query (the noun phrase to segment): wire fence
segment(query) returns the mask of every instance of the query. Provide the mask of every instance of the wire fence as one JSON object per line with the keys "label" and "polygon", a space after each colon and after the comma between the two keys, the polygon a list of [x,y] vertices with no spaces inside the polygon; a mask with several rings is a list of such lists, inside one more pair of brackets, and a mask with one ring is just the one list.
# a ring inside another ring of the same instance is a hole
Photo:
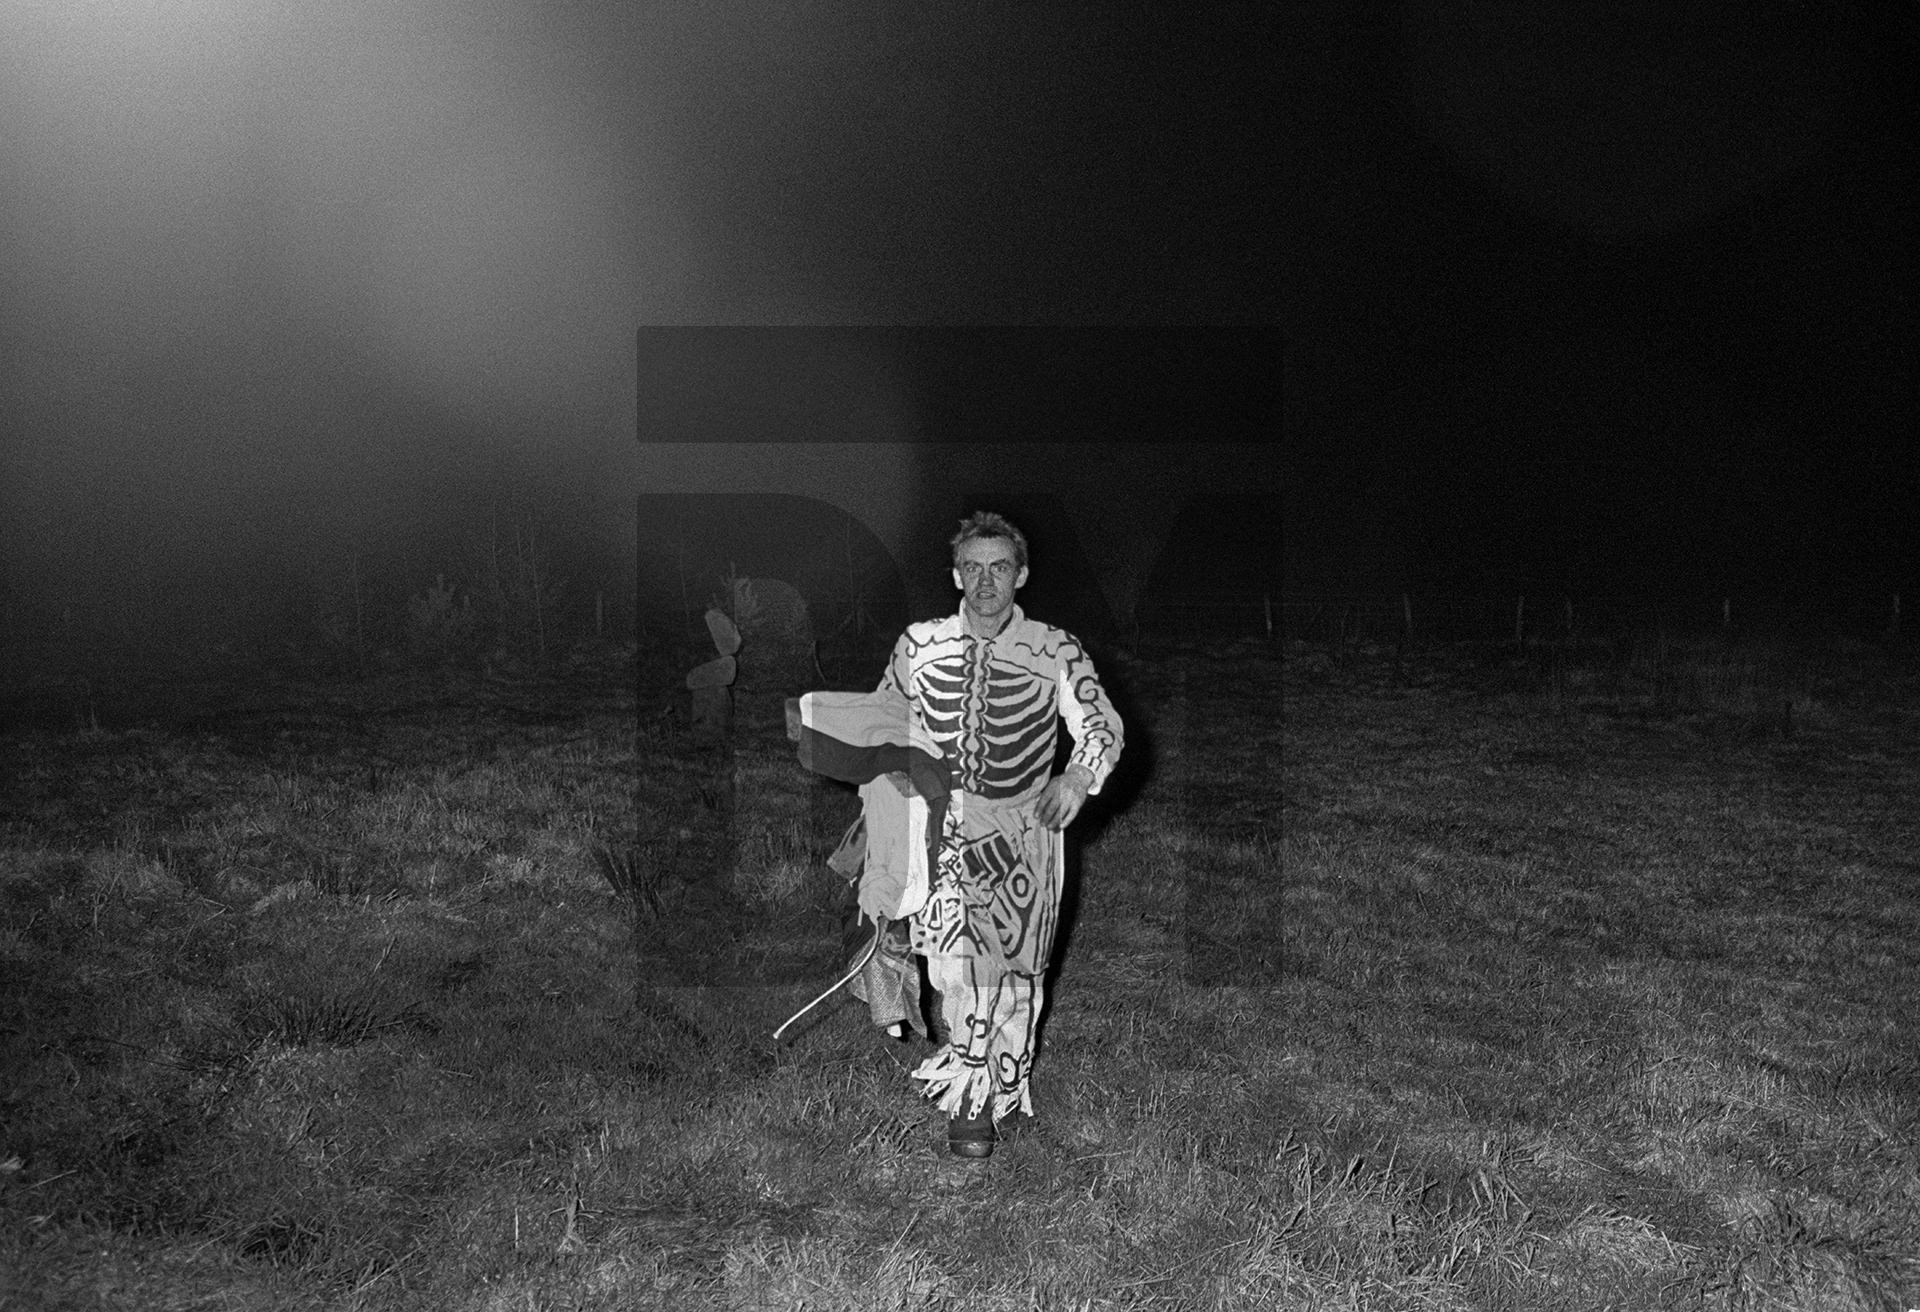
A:
{"label": "wire fence", "polygon": [[1794,633],[1893,641],[1902,637],[1903,603],[1899,593],[1832,595],[1802,603],[1730,593],[1652,599],[1642,595],[1608,596],[1297,592],[1155,598],[1140,608],[1140,631],[1168,637],[1255,637],[1322,644],[1403,643],[1571,644],[1655,631],[1681,636],[1748,637]]}

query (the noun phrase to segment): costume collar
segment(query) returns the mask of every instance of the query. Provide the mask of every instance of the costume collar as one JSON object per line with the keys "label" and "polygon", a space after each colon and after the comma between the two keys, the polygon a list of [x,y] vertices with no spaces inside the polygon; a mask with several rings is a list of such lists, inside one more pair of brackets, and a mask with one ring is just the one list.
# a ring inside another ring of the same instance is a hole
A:
{"label": "costume collar", "polygon": [[[947,621],[952,636],[972,637],[963,602],[960,609]],[[1006,636],[1018,626],[1026,622],[1024,613],[1016,600],[1011,607],[1011,613],[1006,622],[991,641]]]}

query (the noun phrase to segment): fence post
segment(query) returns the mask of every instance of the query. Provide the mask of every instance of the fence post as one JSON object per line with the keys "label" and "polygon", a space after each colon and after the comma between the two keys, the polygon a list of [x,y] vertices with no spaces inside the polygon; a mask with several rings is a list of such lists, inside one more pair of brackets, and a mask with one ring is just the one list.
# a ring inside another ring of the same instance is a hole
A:
{"label": "fence post", "polygon": [[1271,592],[1263,594],[1265,626],[1267,636],[1270,640],[1274,634]]}
{"label": "fence post", "polygon": [[1524,619],[1524,594],[1517,599],[1516,607],[1515,630],[1515,641],[1516,647],[1524,647],[1523,627]]}
{"label": "fence post", "polygon": [[684,536],[676,536],[676,552],[678,564],[678,577],[682,602],[684,628],[689,637],[693,636],[690,605],[687,589],[687,576],[685,544]]}
{"label": "fence post", "polygon": [[1897,640],[1900,632],[1900,594],[1896,591],[1892,597],[1892,608],[1889,635],[1890,639]]}
{"label": "fence post", "polygon": [[1411,611],[1409,594],[1403,592],[1402,597],[1405,634],[1408,641],[1412,641],[1413,631],[1413,619]]}
{"label": "fence post", "polygon": [[1565,600],[1565,619],[1566,641],[1570,646],[1573,642],[1574,628],[1574,619],[1573,604],[1569,596]]}

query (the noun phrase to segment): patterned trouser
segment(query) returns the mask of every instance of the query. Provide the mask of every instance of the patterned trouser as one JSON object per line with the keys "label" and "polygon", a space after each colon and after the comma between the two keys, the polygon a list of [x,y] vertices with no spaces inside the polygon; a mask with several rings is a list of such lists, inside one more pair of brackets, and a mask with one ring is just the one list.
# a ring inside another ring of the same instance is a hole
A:
{"label": "patterned trouser", "polygon": [[945,819],[937,871],[927,904],[909,922],[911,949],[926,958],[930,984],[941,994],[948,1044],[913,1073],[946,1115],[975,1115],[990,1106],[995,1121],[1014,1111],[1031,1113],[1029,1084],[1037,1025],[1044,1001],[1042,984],[1057,923],[1064,872],[1062,836],[1038,824],[1029,801],[1000,805],[956,791]]}

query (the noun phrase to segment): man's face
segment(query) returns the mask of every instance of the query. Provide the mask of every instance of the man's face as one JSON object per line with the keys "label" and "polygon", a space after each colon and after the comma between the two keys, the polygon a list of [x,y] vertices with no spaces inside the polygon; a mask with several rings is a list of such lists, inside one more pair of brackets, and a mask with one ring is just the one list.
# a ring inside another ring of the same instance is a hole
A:
{"label": "man's face", "polygon": [[955,584],[965,595],[965,605],[978,620],[995,621],[1012,605],[1015,591],[1027,581],[1027,569],[1016,567],[1014,546],[1005,538],[976,538],[963,544],[957,554],[953,576]]}

